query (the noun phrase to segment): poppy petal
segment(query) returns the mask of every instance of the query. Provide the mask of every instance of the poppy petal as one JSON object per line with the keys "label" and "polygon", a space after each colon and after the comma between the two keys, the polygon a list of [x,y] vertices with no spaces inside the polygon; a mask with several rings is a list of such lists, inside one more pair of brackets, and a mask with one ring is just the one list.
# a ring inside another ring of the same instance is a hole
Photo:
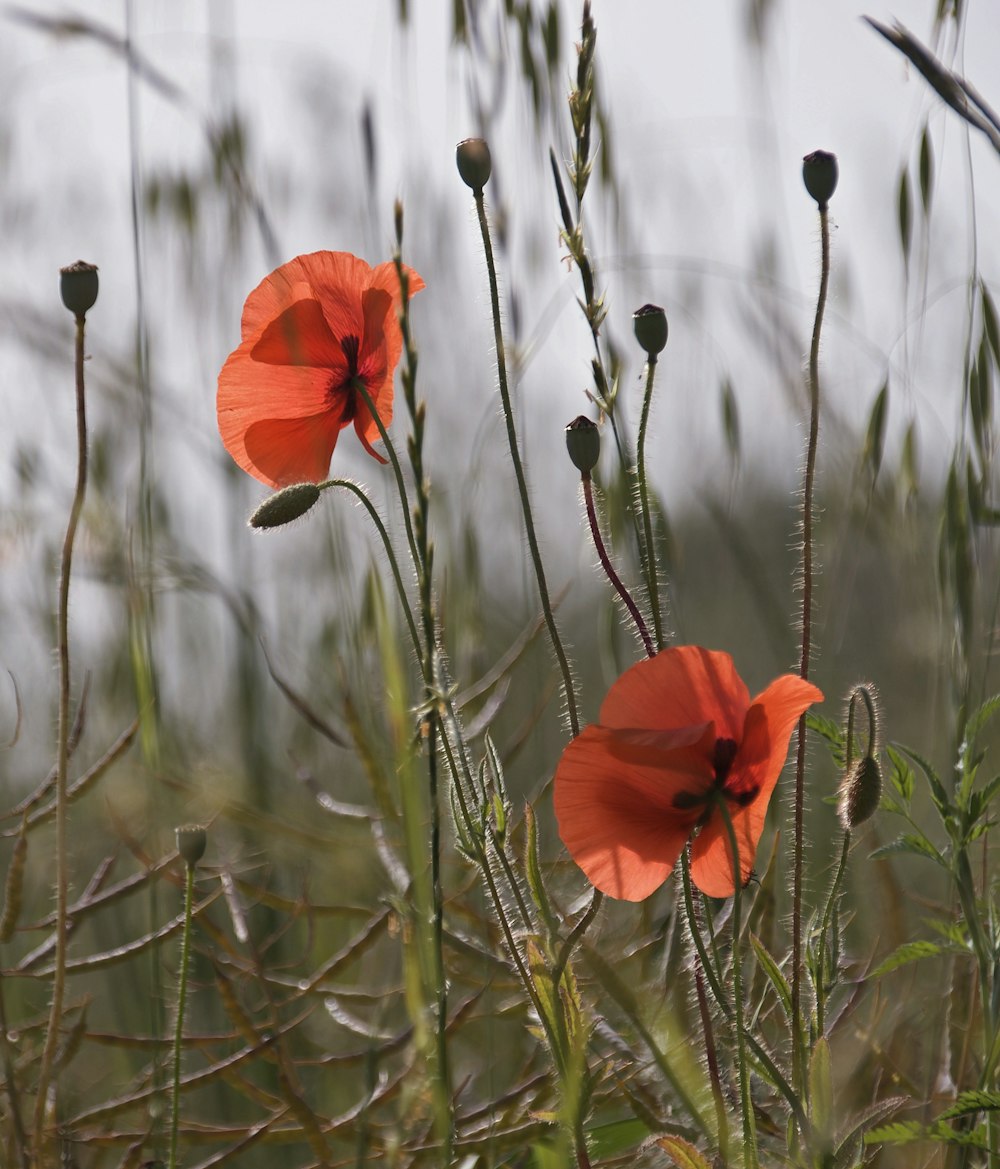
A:
{"label": "poppy petal", "polygon": [[269,321],[250,351],[251,360],[271,365],[293,365],[332,368],[346,373],[346,362],[343,349],[328,327],[322,306],[315,298],[300,299]]}
{"label": "poppy petal", "polygon": [[749,703],[749,692],[736,670],[730,655],[693,646],[666,648],[652,658],[637,663],[626,671],[611,688],[600,711],[600,725],[615,727],[641,727],[665,730],[715,721],[717,737],[740,740]]}
{"label": "poppy petal", "polygon": [[565,749],[556,772],[554,784],[554,806],[561,838],[578,865],[596,887],[616,898],[637,901],[649,896],[668,877],[704,807],[694,801],[678,809],[673,802],[681,792],[698,798],[708,792],[713,778],[704,739],[695,745],[668,750],[600,726],[589,726]]}
{"label": "poppy petal", "polygon": [[365,289],[370,286],[372,270],[366,262],[346,252],[321,251],[296,257],[273,271],[250,293],[244,306],[242,325],[244,339],[262,333],[268,323],[298,300],[308,297],[321,302],[329,330],[338,338],[351,335],[360,336],[361,328],[360,300]]}
{"label": "poppy petal", "polygon": [[[358,375],[363,381],[384,428],[388,428],[393,414],[393,375],[401,347],[401,335],[391,297],[384,289],[368,289],[361,300],[364,318],[364,331],[358,361]],[[374,455],[371,444],[380,438],[379,429],[363,397],[358,394],[356,402],[355,429],[363,444]]]}
{"label": "poppy petal", "polygon": [[[750,877],[769,802],[787,757],[790,737],[800,717],[810,705],[824,698],[818,688],[795,675],[784,675],[773,682],[756,698],[748,711],[738,750],[725,785],[725,791],[731,798],[727,801],[737,841],[743,884]],[[703,892],[714,897],[731,896],[734,890],[733,863],[723,817],[717,810],[694,841],[692,847],[692,879]],[[743,807],[737,801],[752,796]]]}
{"label": "poppy petal", "polygon": [[[217,418],[221,438],[229,454],[242,469],[271,486],[279,486],[275,478],[262,470],[246,451],[246,433],[256,424],[277,419],[289,420],[314,417],[332,411],[331,420],[337,427],[347,400],[346,396],[330,398],[330,371],[298,366],[272,366],[253,361],[248,354],[253,343],[244,342],[227,360],[219,376],[217,399]],[[306,475],[297,475],[284,482],[304,481]],[[315,459],[308,458],[309,465],[314,467]]]}
{"label": "poppy petal", "polygon": [[248,428],[244,437],[245,451],[254,476],[276,488],[299,482],[321,482],[327,477],[333,452],[341,428],[336,414],[328,410],[313,417],[290,419],[270,419],[255,423]]}

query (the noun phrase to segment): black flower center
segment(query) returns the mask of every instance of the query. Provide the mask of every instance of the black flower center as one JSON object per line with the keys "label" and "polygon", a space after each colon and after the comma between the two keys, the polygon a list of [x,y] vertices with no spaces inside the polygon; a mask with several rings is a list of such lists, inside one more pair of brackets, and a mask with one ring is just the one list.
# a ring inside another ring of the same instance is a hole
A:
{"label": "black flower center", "polygon": [[350,335],[339,340],[347,363],[347,368],[345,376],[340,386],[334,387],[335,391],[346,392],[347,400],[341,415],[341,422],[347,423],[353,420],[357,412],[357,396],[355,384],[359,377],[358,364],[360,343],[358,336]]}
{"label": "black flower center", "polygon": [[[741,790],[738,786],[734,789],[727,789],[727,781],[738,750],[738,743],[730,738],[717,738],[712,751],[712,766],[714,774],[714,782],[709,790],[702,792],[691,792],[683,791],[674,796],[672,803],[679,810],[686,810],[711,804],[714,795],[719,792],[727,800],[742,808],[754,800],[759,788],[754,785]],[[707,819],[711,807],[707,807],[703,819]]]}

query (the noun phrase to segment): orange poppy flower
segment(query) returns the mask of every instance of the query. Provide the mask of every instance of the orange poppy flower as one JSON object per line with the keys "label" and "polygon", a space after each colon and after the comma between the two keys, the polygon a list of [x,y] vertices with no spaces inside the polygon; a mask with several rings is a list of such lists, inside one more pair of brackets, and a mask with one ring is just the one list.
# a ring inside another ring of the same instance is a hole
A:
{"label": "orange poppy flower", "polygon": [[664,883],[691,837],[691,870],[694,883],[708,896],[723,897],[734,894],[734,865],[721,801],[725,801],[736,837],[742,884],[749,879],[768,804],[785,761],[792,731],[804,710],[824,696],[815,686],[792,674],[779,677],[752,701],[728,654],[691,646],[670,648],[629,668],[611,688],[602,706],[599,723],[589,726],[565,748],[554,778],[554,806],[563,843],[595,887],[614,897],[638,902]]}
{"label": "orange poppy flower", "polygon": [[[366,451],[384,463],[371,444],[379,437],[378,428],[357,386],[363,383],[385,427],[391,420],[394,371],[403,345],[397,318],[401,302],[399,279],[393,262],[372,267],[350,253],[323,251],[297,257],[269,274],[246,299],[242,317],[242,343],[228,358],[219,376],[217,401],[218,423],[223,443],[239,467],[275,489],[295,482],[321,482],[328,474],[332,454],[341,430],[352,423]],[[426,286],[417,273],[407,268],[410,295]]]}

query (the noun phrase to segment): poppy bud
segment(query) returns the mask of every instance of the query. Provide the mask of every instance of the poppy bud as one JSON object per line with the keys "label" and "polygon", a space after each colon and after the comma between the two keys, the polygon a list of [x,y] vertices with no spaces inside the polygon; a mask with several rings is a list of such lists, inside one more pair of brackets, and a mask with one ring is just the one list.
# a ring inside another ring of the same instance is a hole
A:
{"label": "poppy bud", "polygon": [[319,486],[313,483],[305,482],[285,487],[262,502],[249,518],[249,525],[255,529],[269,529],[279,527],[299,518],[311,509],[317,501],[321,493]]}
{"label": "poppy bud", "polygon": [[633,314],[633,322],[635,337],[642,348],[653,361],[664,348],[668,337],[668,323],[663,307],[651,304],[645,304]]}
{"label": "poppy bud", "polygon": [[189,868],[194,868],[202,858],[206,850],[207,836],[205,828],[199,825],[185,825],[175,829],[176,844],[179,853]]}
{"label": "poppy bud", "polygon": [[574,465],[585,477],[589,477],[590,473],[597,463],[600,455],[600,434],[598,426],[586,416],[579,416],[566,426],[565,434],[568,453]]}
{"label": "poppy bud", "polygon": [[821,211],[825,210],[837,186],[839,173],[837,158],[834,154],[817,149],[804,157],[802,170],[804,183],[808,192],[816,201]]}
{"label": "poppy bud", "polygon": [[491,157],[487,142],[481,138],[469,138],[459,143],[456,149],[456,160],[461,179],[476,193],[481,193],[491,175]]}
{"label": "poppy bud", "polygon": [[882,785],[881,766],[873,755],[868,754],[859,760],[843,778],[839,793],[838,814],[845,831],[850,831],[871,817],[878,809],[881,797]]}
{"label": "poppy bud", "polygon": [[62,300],[66,308],[78,318],[83,318],[96,301],[98,294],[98,268],[94,265],[81,260],[60,269],[60,290]]}

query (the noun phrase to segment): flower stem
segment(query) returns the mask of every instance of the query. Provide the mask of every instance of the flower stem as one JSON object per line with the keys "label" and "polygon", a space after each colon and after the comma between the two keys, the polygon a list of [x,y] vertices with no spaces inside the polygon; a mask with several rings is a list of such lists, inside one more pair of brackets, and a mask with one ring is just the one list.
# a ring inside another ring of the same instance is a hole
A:
{"label": "flower stem", "polygon": [[653,644],[646,624],[635,602],[625,587],[610,561],[600,531],[595,509],[591,476],[587,472],[581,476],[588,518],[594,543],[603,568],[608,578],[626,607],[641,637],[648,657],[653,658],[657,651]]}
{"label": "flower stem", "polygon": [[180,1103],[181,1060],[183,1039],[183,1026],[186,1007],[187,978],[190,950],[190,939],[194,889],[195,865],[186,863],[184,918],[180,964],[178,978],[178,996],[172,1058],[173,1066],[168,1169],[176,1169],[177,1161]]}
{"label": "flower stem", "polygon": [[75,382],[78,454],[76,484],[62,550],[57,619],[57,631],[59,686],[56,779],[56,895],[55,948],[52,997],[34,1110],[34,1145],[36,1162],[41,1165],[46,1110],[64,1003],[67,959],[69,879],[68,874],[68,801],[67,797],[70,729],[70,656],[68,626],[69,594],[75,538],[85,498],[88,468],[86,408],[84,369],[85,345],[85,314],[77,314],[75,321]]}
{"label": "flower stem", "polygon": [[332,487],[342,488],[351,492],[365,508],[378,531],[385,550],[409,633],[413,642],[414,652],[419,656],[423,653],[422,645],[394,550],[386,528],[377,510],[362,487],[350,480],[342,479],[331,479],[319,485],[321,489]]}
{"label": "flower stem", "polygon": [[718,798],[716,802],[725,825],[733,866],[734,889],[731,923],[733,1001],[735,1012],[734,1024],[736,1037],[744,1153],[745,1169],[758,1169],[759,1161],[754,1113],[750,1094],[745,1015],[742,982],[742,870],[737,839],[730,814],[724,798]]}
{"label": "flower stem", "polygon": [[533,521],[525,476],[521,460],[508,385],[497,278],[483,192],[481,188],[474,192],[477,212],[487,264],[495,339],[499,385],[511,458],[514,468],[528,542],[544,616],[550,639],[562,675],[564,698],[573,737],[579,734],[579,721],[574,684],[568,660],[555,622]]}
{"label": "flower stem", "polygon": [[[850,831],[845,831],[838,865],[824,911],[818,940],[819,952],[817,964],[818,971],[816,989],[816,1031],[818,1036],[822,1036],[825,1029],[825,1008],[829,990],[826,977],[827,957],[827,937],[836,904],[839,897],[849,853],[851,837]],[[836,948],[833,955],[836,964]]]}
{"label": "flower stem", "polygon": [[[820,337],[828,290],[830,267],[830,240],[827,206],[821,205],[819,210],[821,235],[821,278],[811,342],[809,365],[810,419],[802,497],[802,586],[800,676],[807,681],[810,667],[813,588],[813,509],[820,409],[819,360]],[[805,795],[806,717],[803,713],[798,725],[795,779],[793,847],[792,988],[793,1082],[801,1090],[805,1071],[801,993],[802,977],[802,903],[804,852],[804,801]]]}
{"label": "flower stem", "polygon": [[[705,1038],[705,1052],[716,1115],[718,1149],[720,1162],[723,1167],[727,1164],[729,1153],[729,1125],[725,1105],[725,1097],[718,1064],[712,1017],[705,990],[705,979],[707,974],[717,998],[721,1000],[721,988],[715,980],[705,951],[691,886],[689,849],[682,850],[682,870],[684,901],[690,934],[695,947],[694,968],[696,996]],[[720,1001],[720,1005],[728,1012],[728,1004]]]}
{"label": "flower stem", "polygon": [[657,563],[649,504],[645,459],[645,443],[657,358],[654,354],[650,354],[647,363],[646,383],[637,441],[637,475],[643,531],[643,539],[641,543],[642,563],[654,628],[656,649],[662,649],[664,644],[659,600]]}

